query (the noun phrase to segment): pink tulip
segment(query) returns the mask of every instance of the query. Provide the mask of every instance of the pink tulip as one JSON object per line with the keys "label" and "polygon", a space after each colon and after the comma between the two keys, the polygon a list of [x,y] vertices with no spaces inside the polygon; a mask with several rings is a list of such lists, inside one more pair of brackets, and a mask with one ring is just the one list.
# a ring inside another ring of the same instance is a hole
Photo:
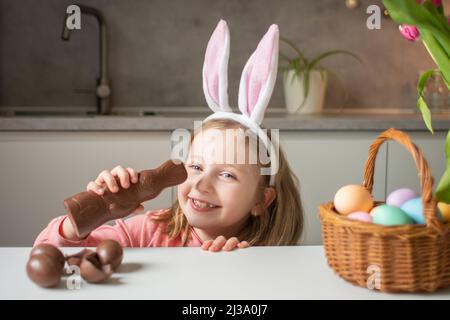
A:
{"label": "pink tulip", "polygon": [[[442,0],[431,0],[434,6],[438,7],[442,5]],[[424,0],[416,0],[417,3],[421,4],[426,1]]]}
{"label": "pink tulip", "polygon": [[442,0],[432,0],[432,2],[436,7],[440,7],[442,4]]}
{"label": "pink tulip", "polygon": [[417,41],[419,38],[420,37],[420,33],[417,27],[409,25],[400,25],[399,28],[400,32],[404,38],[410,41]]}

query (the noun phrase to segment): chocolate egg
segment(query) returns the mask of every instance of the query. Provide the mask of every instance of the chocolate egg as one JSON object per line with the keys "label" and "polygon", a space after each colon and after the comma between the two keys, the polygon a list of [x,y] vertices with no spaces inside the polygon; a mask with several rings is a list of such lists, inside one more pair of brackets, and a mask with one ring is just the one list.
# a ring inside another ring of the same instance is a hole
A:
{"label": "chocolate egg", "polygon": [[68,265],[75,265],[80,266],[82,260],[85,255],[94,253],[94,251],[87,249],[83,249],[83,250],[77,253],[70,255],[69,254],[66,258]]}
{"label": "chocolate egg", "polygon": [[31,251],[29,256],[31,257],[35,255],[45,254],[45,255],[49,256],[49,258],[58,262],[61,266],[62,267],[64,267],[65,262],[65,258],[62,252],[56,247],[50,244],[44,243],[43,243],[34,247]]}
{"label": "chocolate egg", "polygon": [[110,264],[114,271],[121,263],[123,258],[123,249],[117,241],[113,240],[104,240],[96,247],[96,252],[100,261],[102,265],[106,265]]}
{"label": "chocolate egg", "polygon": [[26,267],[27,274],[30,279],[37,284],[42,287],[52,287],[56,286],[59,282],[63,272],[63,267],[58,260],[52,259],[50,255],[44,254],[35,254],[30,257]]}
{"label": "chocolate egg", "polygon": [[112,272],[111,265],[102,265],[96,253],[92,253],[84,256],[81,262],[80,267],[80,273],[83,278],[88,282],[93,283],[98,283],[107,280],[111,276]]}

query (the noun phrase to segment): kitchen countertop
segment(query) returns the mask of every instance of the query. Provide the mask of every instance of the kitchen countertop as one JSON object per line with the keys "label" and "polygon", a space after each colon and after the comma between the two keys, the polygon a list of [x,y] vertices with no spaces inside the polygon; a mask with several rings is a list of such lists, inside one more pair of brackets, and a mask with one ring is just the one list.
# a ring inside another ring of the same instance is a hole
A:
{"label": "kitchen countertop", "polygon": [[[227,252],[216,253],[204,251],[199,248],[159,248],[125,249],[123,264],[107,283],[99,284],[89,284],[83,281],[79,290],[69,290],[63,277],[58,287],[51,289],[40,288],[27,278],[25,267],[31,248],[0,248],[0,280],[1,286],[0,299],[165,299],[176,300],[180,299],[193,300],[199,299],[220,300],[231,299],[235,300],[321,299],[450,299],[450,287],[433,293],[409,294],[389,294],[358,287],[346,282],[337,276],[327,265],[322,246],[290,246],[286,247],[254,247]],[[61,248],[64,253],[78,252],[81,248]]]}
{"label": "kitchen countertop", "polygon": [[[210,114],[209,110],[205,112],[203,107],[201,112],[186,111],[159,113],[141,116],[133,115],[90,115],[40,116],[36,115],[30,116],[0,116],[0,131],[166,131],[182,128],[193,129],[195,120],[200,121]],[[331,112],[315,115],[289,115],[280,108],[266,114],[263,124],[266,128],[280,129],[282,131],[299,131],[358,130],[372,130],[381,131],[393,127],[400,130],[421,131],[427,130],[419,113],[409,112],[388,112],[384,113],[363,111],[365,113],[351,112]],[[433,114],[433,126],[436,131],[446,131],[450,129],[450,113]]]}

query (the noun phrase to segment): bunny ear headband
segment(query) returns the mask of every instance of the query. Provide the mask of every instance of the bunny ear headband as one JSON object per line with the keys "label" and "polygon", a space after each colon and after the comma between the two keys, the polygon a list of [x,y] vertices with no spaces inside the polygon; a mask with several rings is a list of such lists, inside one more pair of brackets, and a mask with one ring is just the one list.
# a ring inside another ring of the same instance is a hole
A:
{"label": "bunny ear headband", "polygon": [[230,119],[238,122],[251,130],[264,145],[270,156],[271,165],[270,172],[270,185],[273,186],[275,181],[275,174],[278,170],[277,141],[270,141],[266,133],[260,127],[267,107],[275,85],[278,63],[278,51],[279,33],[278,26],[273,24],[260,41],[256,49],[247,62],[243,70],[240,82],[238,103],[241,114],[233,113],[228,103],[228,95],[227,91],[228,83],[227,77],[230,42],[229,30],[226,22],[221,19],[212,35],[207,46],[203,68],[203,90],[208,105],[214,113],[203,120],[203,123],[215,119]]}

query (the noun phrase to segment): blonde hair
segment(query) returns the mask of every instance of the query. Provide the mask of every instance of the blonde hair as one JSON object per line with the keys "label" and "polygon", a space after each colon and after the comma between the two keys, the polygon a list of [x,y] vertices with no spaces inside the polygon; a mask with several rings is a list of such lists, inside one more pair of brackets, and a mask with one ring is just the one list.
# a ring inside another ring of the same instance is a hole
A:
{"label": "blonde hair", "polygon": [[[241,241],[248,241],[250,245],[270,246],[291,245],[297,244],[302,234],[304,222],[302,204],[299,192],[299,182],[297,178],[290,168],[283,151],[280,145],[279,154],[279,167],[275,179],[276,198],[260,215],[256,216],[250,215],[241,231],[235,236]],[[182,235],[182,245],[186,246],[192,229],[181,209],[177,199],[170,209],[162,214],[152,217],[155,222],[162,222],[167,223],[167,227],[166,231],[171,239]],[[239,123],[235,121],[225,119],[208,121],[202,125],[201,130],[212,129],[231,129],[236,128],[247,129]],[[258,188],[262,200],[264,194],[264,189],[269,186],[270,175],[266,175],[261,178]],[[191,134],[191,143],[194,138],[194,134]],[[268,130],[268,137],[271,138],[270,132]]]}

